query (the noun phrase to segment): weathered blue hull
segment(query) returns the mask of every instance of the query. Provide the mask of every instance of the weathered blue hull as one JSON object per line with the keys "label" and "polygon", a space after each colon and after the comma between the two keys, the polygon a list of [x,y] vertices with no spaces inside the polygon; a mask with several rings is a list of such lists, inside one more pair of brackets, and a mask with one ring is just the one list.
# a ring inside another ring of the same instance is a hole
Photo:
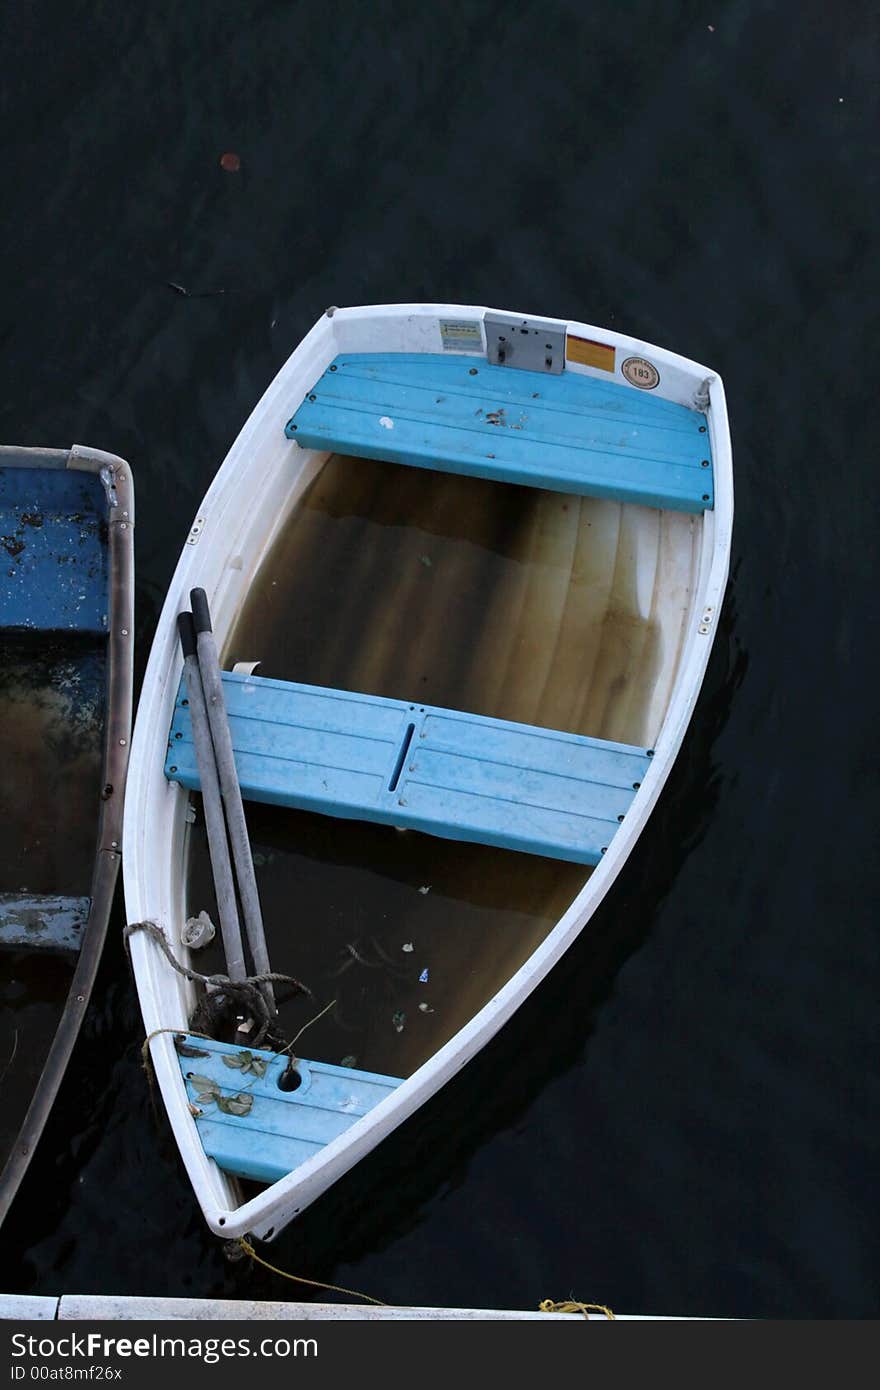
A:
{"label": "weathered blue hull", "polygon": [[90,999],[110,916],[120,858],[122,809],[132,705],[133,491],[129,466],[114,456],[76,447],[69,451],[0,448],[0,629],[3,639],[0,672],[0,795],[5,843],[0,861],[0,1073],[4,1081],[0,1119],[0,1222],[16,1195],[52,1107]]}

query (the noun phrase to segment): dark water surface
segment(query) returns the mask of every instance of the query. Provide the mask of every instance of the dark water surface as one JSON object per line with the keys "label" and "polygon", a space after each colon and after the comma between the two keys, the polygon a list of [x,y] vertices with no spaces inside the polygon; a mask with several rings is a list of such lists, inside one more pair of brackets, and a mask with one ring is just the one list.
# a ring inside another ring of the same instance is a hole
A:
{"label": "dark water surface", "polygon": [[[732,421],[737,509],[730,585],[703,693],[685,746],[646,833],[589,929],[504,1031],[447,1089],[272,1243],[273,1264],[395,1303],[535,1309],[543,1298],[600,1301],[620,1312],[868,1319],[880,1314],[878,1176],[876,749],[876,451],[871,427],[876,325],[878,17],[867,4],[647,3],[300,4],[34,3],[0,15],[0,142],[3,152],[0,438],[9,444],[91,445],[122,454],[134,468],[137,505],[137,681],[181,543],[211,477],[269,379],[327,305],[434,299],[574,318],[638,335],[711,365],[725,378]],[[231,1265],[201,1220],[165,1123],[152,1117],[140,1056],[143,1028],[120,939],[120,900],[94,1002],[48,1131],[3,1231],[3,1290],[299,1298],[305,1290],[246,1262]],[[220,168],[225,151],[241,156],[238,173]]]}

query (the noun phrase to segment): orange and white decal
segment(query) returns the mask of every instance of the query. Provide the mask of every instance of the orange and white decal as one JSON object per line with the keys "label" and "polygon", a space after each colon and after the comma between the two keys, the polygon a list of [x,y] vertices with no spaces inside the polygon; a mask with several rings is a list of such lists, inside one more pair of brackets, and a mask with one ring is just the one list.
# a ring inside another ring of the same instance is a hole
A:
{"label": "orange and white decal", "polygon": [[615,348],[610,345],[568,334],[566,341],[566,359],[573,362],[614,373],[615,368]]}

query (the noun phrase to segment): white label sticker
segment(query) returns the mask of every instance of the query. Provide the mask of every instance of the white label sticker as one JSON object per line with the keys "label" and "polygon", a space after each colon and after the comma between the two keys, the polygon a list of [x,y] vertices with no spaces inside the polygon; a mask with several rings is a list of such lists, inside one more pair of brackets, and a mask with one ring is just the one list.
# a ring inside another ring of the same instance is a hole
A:
{"label": "white label sticker", "polygon": [[654,389],[658,386],[660,379],[659,373],[655,366],[647,360],[639,357],[629,357],[622,363],[621,371],[626,380],[632,385],[641,389],[650,390]]}
{"label": "white label sticker", "polygon": [[466,352],[482,352],[482,335],[480,322],[471,321],[446,321],[440,320],[440,329],[443,351]]}

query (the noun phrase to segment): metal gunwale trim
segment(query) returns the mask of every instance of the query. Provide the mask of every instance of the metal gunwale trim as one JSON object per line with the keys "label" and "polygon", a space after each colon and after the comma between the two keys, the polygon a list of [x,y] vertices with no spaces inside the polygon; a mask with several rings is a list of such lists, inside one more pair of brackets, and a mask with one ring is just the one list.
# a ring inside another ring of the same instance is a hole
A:
{"label": "metal gunwale trim", "polygon": [[20,447],[16,446],[0,445],[0,467],[9,466],[28,468],[63,469],[68,466],[71,451],[25,446]]}

